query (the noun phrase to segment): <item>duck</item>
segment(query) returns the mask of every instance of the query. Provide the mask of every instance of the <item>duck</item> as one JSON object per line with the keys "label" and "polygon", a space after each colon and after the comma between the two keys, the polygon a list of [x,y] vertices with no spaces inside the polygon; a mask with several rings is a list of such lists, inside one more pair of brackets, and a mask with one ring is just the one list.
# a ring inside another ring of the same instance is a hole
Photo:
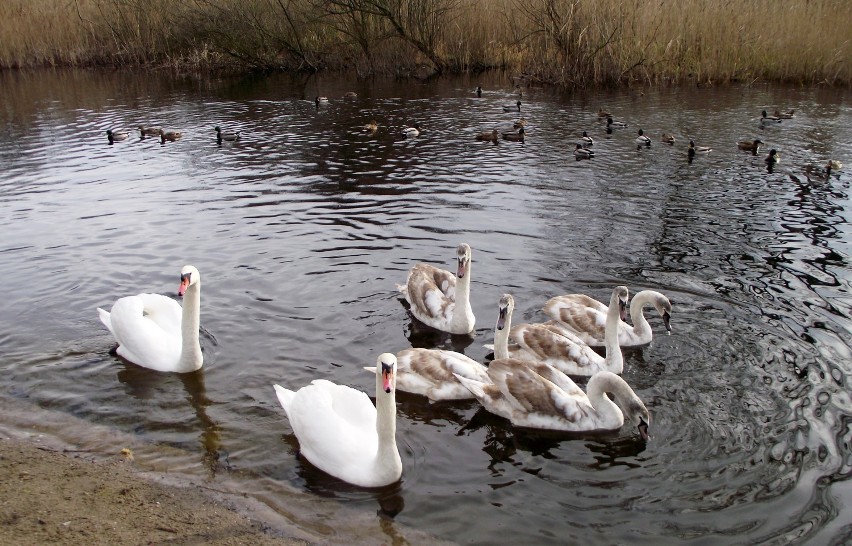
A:
{"label": "duck", "polygon": [[709,154],[712,150],[712,148],[704,146],[696,146],[693,139],[690,140],[689,148],[695,153],[705,154]]}
{"label": "duck", "polygon": [[499,139],[499,133],[497,129],[493,129],[492,131],[488,131],[477,134],[475,138],[480,141],[488,141],[492,142],[497,143]]}
{"label": "duck", "polygon": [[521,102],[522,101],[518,100],[515,105],[507,105],[503,106],[503,111],[506,112],[521,111]]}
{"label": "duck", "polygon": [[[593,347],[605,346],[606,337],[605,328],[609,307],[585,294],[569,294],[551,298],[544,304],[543,311],[560,325],[572,332],[582,341]],[[648,344],[652,341],[653,332],[643,313],[645,305],[652,305],[661,316],[667,333],[671,333],[671,316],[672,306],[670,300],[660,292],[644,289],[633,296],[630,306],[630,315],[633,327],[623,321],[619,322],[618,339],[620,347],[634,347]]]}
{"label": "duck", "polygon": [[776,123],[781,123],[782,120],[778,117],[774,116],[769,116],[766,110],[763,110],[761,116],[762,114],[761,121],[761,125],[764,125]]}
{"label": "duck", "polygon": [[607,117],[607,126],[610,127],[620,128],[624,128],[628,127],[628,124],[622,121],[616,121],[611,117]]}
{"label": "duck", "polygon": [[482,95],[482,87],[478,85],[475,90],[477,97],[481,97]]}
{"label": "duck", "polygon": [[98,307],[99,318],[118,343],[117,354],[136,365],[162,372],[186,373],[200,369],[203,364],[203,356],[199,342],[201,278],[198,269],[191,265],[186,265],[181,269],[178,296],[185,298],[183,307],[171,298],[158,294],[145,293],[119,298],[112,306],[110,312]]}
{"label": "duck", "polygon": [[391,353],[383,353],[377,357],[375,369],[376,403],[374,407],[367,393],[323,379],[317,379],[294,392],[277,384],[272,385],[277,397],[286,414],[293,432],[299,443],[299,452],[312,464],[324,472],[348,483],[361,487],[380,487],[395,483],[401,478],[403,468],[396,440],[396,410],[397,358]]}
{"label": "duck", "polygon": [[147,136],[159,136],[161,128],[147,127],[139,125],[138,129],[140,132],[140,138],[143,138]]}
{"label": "duck", "polygon": [[833,171],[837,171],[842,169],[842,163],[838,160],[829,160],[826,165],[825,170],[825,174],[826,178],[830,177]]}
{"label": "duck", "polygon": [[738,149],[752,152],[753,155],[757,155],[760,146],[764,144],[760,139],[756,139],[752,141],[741,141],[737,143]]}
{"label": "duck", "polygon": [[397,285],[398,290],[409,304],[412,315],[421,322],[438,330],[454,334],[470,334],[475,328],[475,317],[469,300],[470,290],[472,250],[468,243],[462,243],[456,248],[457,262],[457,276],[448,271],[423,263],[417,263],[410,269],[405,285]]}
{"label": "duck", "polygon": [[578,142],[574,151],[574,156],[578,159],[589,159],[594,157],[595,155],[594,151],[585,148]]}
{"label": "duck", "polygon": [[791,119],[795,117],[794,110],[790,110],[786,112],[781,112],[777,107],[774,113],[774,117],[780,119]]}
{"label": "duck", "polygon": [[[487,381],[487,368],[482,364],[461,353],[442,349],[412,348],[396,352],[397,366],[397,390],[425,396],[432,402],[454,400],[466,400],[475,398],[471,392],[462,385],[453,374],[480,381]],[[366,371],[375,372],[375,367],[364,367]]]}
{"label": "duck", "polygon": [[582,146],[590,146],[594,145],[594,140],[592,137],[588,136],[587,131],[584,130],[580,139],[578,143]]}
{"label": "duck", "polygon": [[636,139],[635,138],[635,142],[638,146],[642,146],[651,147],[651,140],[649,137],[645,136],[643,130],[640,128],[638,131],[638,135]]}
{"label": "duck", "polygon": [[601,108],[599,108],[599,110],[597,114],[599,118],[611,118],[612,116],[610,112],[606,111],[605,111]]}
{"label": "duck", "polygon": [[160,135],[161,143],[165,143],[167,141],[173,142],[182,138],[182,132],[175,132],[171,131],[167,132],[161,129],[159,133]]}
{"label": "duck", "polygon": [[218,125],[214,129],[217,135],[217,142],[221,144],[222,141],[234,141],[239,140],[241,131],[235,131],[237,132],[229,131],[224,131],[224,133]]}
{"label": "duck", "polygon": [[[625,415],[619,407],[623,407],[629,420],[636,422],[640,436],[646,442],[649,438],[650,414],[642,401],[622,377],[608,371],[599,371],[589,379],[585,393],[568,377],[550,368],[543,368],[545,374],[561,374],[560,379],[571,383],[566,388],[546,377],[520,359],[498,359],[491,362],[488,368],[489,382],[482,382],[458,376],[459,381],[473,393],[487,411],[507,419],[515,426],[536,429],[573,432],[584,432],[614,430],[620,429],[625,424]],[[609,399],[606,393],[611,393],[618,404]]]}
{"label": "duck", "polygon": [[349,99],[356,99],[358,96],[357,92],[349,91],[344,94],[344,98]]}
{"label": "duck", "polygon": [[778,154],[776,149],[771,149],[768,156],[764,160],[767,164],[771,166],[780,163],[780,155]]}
{"label": "duck", "polygon": [[105,132],[107,136],[109,144],[112,144],[117,141],[121,141],[125,140],[129,137],[129,133],[125,131],[114,131],[110,129]]}
{"label": "duck", "polygon": [[328,104],[329,100],[327,97],[323,96],[316,96],[314,101],[317,108],[322,104]]}
{"label": "duck", "polygon": [[517,133],[511,132],[503,132],[501,137],[505,140],[519,142],[524,142],[525,136],[525,130],[523,126],[518,129]]}
{"label": "duck", "polygon": [[521,118],[513,123],[513,128],[518,129],[526,126],[526,119],[522,117]]}
{"label": "duck", "polygon": [[661,134],[661,141],[668,144],[672,145],[674,144],[676,140],[674,135],[666,133]]}
{"label": "duck", "polygon": [[420,129],[419,125],[415,125],[412,127],[404,127],[402,131],[403,135],[407,138],[411,138],[416,137],[420,135]]}
{"label": "duck", "polygon": [[371,121],[363,126],[362,129],[367,132],[374,133],[378,130],[378,125],[376,121],[377,120],[371,120]]}
{"label": "duck", "polygon": [[514,308],[514,300],[510,294],[504,294],[500,300],[493,348],[495,359],[511,358],[544,363],[569,376],[590,376],[601,370],[607,370],[620,375],[623,370],[623,357],[618,341],[618,332],[620,321],[626,317],[626,303],[629,295],[626,287],[617,287],[612,294],[606,320],[606,358],[601,356],[572,332],[554,322],[538,324],[520,324],[512,326],[511,321]]}

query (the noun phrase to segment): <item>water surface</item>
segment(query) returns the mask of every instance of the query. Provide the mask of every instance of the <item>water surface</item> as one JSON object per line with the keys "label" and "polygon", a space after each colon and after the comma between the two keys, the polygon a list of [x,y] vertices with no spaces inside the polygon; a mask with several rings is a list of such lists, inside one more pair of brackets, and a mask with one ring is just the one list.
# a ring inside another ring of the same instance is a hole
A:
{"label": "water surface", "polygon": [[[831,158],[852,163],[852,113],[847,92],[829,89],[756,86],[563,95],[544,89],[524,89],[522,113],[502,112],[517,96],[507,78],[424,83],[277,77],[237,80],[73,71],[1,74],[0,267],[5,289],[0,325],[0,394],[9,420],[40,424],[72,440],[96,435],[105,455],[133,444],[140,465],[246,495],[306,537],[320,542],[595,543],[840,543],[852,539],[852,402],[850,398],[850,206],[848,173],[825,181],[808,172]],[[517,322],[546,320],[539,308],[552,295],[582,291],[605,301],[615,284],[665,292],[674,303],[672,336],[653,315],[654,342],[626,353],[625,377],[652,412],[651,442],[641,442],[632,425],[607,434],[554,435],[518,430],[470,402],[433,404],[412,395],[399,394],[398,440],[405,470],[401,483],[376,491],[359,490],[322,474],[297,457],[298,445],[270,385],[301,386],[322,377],[371,392],[374,378],[362,369],[382,353],[412,346],[452,348],[485,362],[501,293],[515,295]],[[149,372],[109,354],[114,344],[94,309],[140,291],[175,294],[181,266],[190,262],[202,272],[202,371],[182,376]],[[464,240],[473,247],[472,305],[478,320],[475,337],[442,335],[412,321],[394,289],[417,260],[452,269],[455,246]],[[175,144],[133,137],[109,146],[104,132],[142,124],[185,133]],[[509,128],[520,114],[528,120],[526,143],[474,141],[475,132]],[[762,158],[736,150],[736,141],[757,138],[781,152],[782,163],[769,174]],[[796,108],[796,118],[765,130],[758,125],[760,109]],[[570,152],[583,129],[596,139],[594,160],[576,162]],[[630,125],[608,136],[595,114],[602,106]],[[243,131],[240,142],[216,144],[213,126]],[[713,151],[688,163],[685,145],[690,137]],[[639,127],[654,138],[650,149],[636,149],[633,140]],[[401,127],[417,123],[424,131],[417,139],[402,139]],[[374,117],[383,127],[373,136],[359,129]],[[677,135],[674,147],[658,141],[663,131]],[[315,108],[315,95],[328,95],[330,104]],[[485,91],[480,99],[472,91],[482,81]]]}

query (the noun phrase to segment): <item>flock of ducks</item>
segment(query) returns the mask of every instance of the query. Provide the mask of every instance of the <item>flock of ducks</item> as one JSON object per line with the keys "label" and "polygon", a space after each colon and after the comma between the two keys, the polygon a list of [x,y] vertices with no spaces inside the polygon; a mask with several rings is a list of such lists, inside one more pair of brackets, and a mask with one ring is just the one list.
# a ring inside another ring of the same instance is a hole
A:
{"label": "flock of ducks", "polygon": [[[396,482],[402,475],[402,464],[396,442],[396,390],[422,395],[431,401],[478,400],[486,410],[509,420],[514,426],[572,432],[620,429],[626,418],[636,422],[641,439],[647,440],[651,418],[646,406],[619,374],[624,370],[621,347],[648,344],[653,333],[642,311],[647,304],[657,309],[670,333],[671,302],[661,293],[647,290],[635,295],[629,307],[633,325],[625,322],[629,292],[625,286],[614,287],[608,306],[580,293],[551,298],[542,309],[552,320],[543,323],[511,325],[515,299],[507,293],[499,299],[493,349],[495,359],[487,366],[458,352],[438,349],[414,348],[379,355],[374,367],[364,368],[375,376],[376,399],[375,407],[366,393],[320,378],[295,391],[276,385],[272,386],[299,442],[301,454],[316,467],[344,481],[363,487],[376,487]],[[201,277],[198,269],[188,264],[181,269],[178,295],[184,298],[183,306],[163,295],[147,293],[119,298],[108,311],[98,307],[99,318],[117,342],[117,354],[130,362],[159,372],[191,372],[202,368],[203,356],[199,342]],[[472,334],[476,324],[470,301],[472,249],[464,242],[457,247],[455,273],[420,262],[410,268],[405,283],[397,286],[415,319],[435,329],[453,334]],[[584,392],[570,376],[590,377]],[[605,358],[591,348],[605,346]]]}

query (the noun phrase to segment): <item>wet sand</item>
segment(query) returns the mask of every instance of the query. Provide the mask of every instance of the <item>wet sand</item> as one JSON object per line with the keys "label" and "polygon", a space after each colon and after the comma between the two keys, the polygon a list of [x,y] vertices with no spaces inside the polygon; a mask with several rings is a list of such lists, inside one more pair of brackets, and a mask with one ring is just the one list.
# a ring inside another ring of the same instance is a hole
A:
{"label": "wet sand", "polygon": [[153,481],[134,470],[131,452],[127,451],[105,461],[85,452],[73,452],[0,434],[0,544],[33,545],[39,544],[98,545],[129,544],[279,545],[308,544],[303,541],[282,536],[276,531],[237,512],[227,499],[197,486],[179,487]]}

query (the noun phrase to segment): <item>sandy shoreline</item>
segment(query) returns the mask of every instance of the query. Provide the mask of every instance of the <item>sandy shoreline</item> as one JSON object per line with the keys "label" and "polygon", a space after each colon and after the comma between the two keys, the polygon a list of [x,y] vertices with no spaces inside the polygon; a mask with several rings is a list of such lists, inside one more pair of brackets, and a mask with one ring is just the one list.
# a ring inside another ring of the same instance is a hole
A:
{"label": "sandy shoreline", "polygon": [[272,529],[237,512],[227,501],[196,486],[180,487],[153,482],[134,470],[131,454],[118,455],[105,461],[85,452],[69,452],[0,434],[0,544],[32,545],[52,543],[90,545],[136,544],[277,545],[308,544],[301,540],[281,536],[281,532]]}

